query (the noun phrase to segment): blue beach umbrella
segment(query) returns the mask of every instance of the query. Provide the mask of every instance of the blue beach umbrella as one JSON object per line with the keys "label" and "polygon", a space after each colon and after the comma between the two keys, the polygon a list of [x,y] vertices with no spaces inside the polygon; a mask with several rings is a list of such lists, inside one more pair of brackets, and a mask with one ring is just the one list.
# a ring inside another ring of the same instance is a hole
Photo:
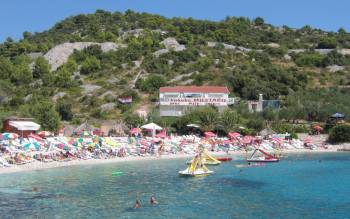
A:
{"label": "blue beach umbrella", "polygon": [[24,144],[24,145],[23,147],[27,150],[39,150],[40,146],[37,142],[32,142],[28,143]]}
{"label": "blue beach umbrella", "polygon": [[14,139],[19,137],[18,134],[14,133],[5,133],[7,132],[0,134],[0,140],[7,140]]}
{"label": "blue beach umbrella", "polygon": [[332,118],[341,119],[345,118],[345,115],[341,113],[336,113],[331,116]]}

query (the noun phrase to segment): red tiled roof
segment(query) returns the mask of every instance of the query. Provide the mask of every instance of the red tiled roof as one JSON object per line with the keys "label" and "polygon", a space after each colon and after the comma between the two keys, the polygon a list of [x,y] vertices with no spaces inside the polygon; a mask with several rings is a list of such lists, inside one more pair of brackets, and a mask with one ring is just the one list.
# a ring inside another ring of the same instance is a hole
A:
{"label": "red tiled roof", "polygon": [[161,87],[159,91],[160,91],[160,93],[170,92],[174,92],[187,93],[185,92],[194,93],[230,93],[227,87],[217,86],[176,86],[174,87]]}

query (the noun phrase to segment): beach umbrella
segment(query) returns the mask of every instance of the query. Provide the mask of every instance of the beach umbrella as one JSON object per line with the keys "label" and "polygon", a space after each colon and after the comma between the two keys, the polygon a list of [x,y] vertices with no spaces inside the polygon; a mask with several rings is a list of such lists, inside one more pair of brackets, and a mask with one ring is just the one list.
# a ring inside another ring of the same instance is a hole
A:
{"label": "beach umbrella", "polygon": [[317,125],[313,126],[313,128],[314,130],[319,132],[323,131],[323,128],[321,126]]}
{"label": "beach umbrella", "polygon": [[231,138],[236,138],[240,136],[241,136],[241,134],[237,132],[231,132],[227,134],[229,135],[228,136]]}
{"label": "beach umbrella", "polygon": [[87,137],[92,136],[92,133],[87,131],[82,131],[84,132],[81,132],[80,136],[83,137]]}
{"label": "beach umbrella", "polygon": [[196,124],[189,124],[185,126],[195,128],[200,128],[200,126]]}
{"label": "beach umbrella", "polygon": [[165,131],[163,129],[163,131],[155,135],[155,137],[162,138],[166,138],[167,136]]}
{"label": "beach umbrella", "polygon": [[223,143],[226,144],[230,144],[232,142],[229,140],[224,140]]}
{"label": "beach umbrella", "polygon": [[35,142],[29,142],[31,143],[27,143],[22,146],[27,150],[39,150],[40,146],[39,143]]}
{"label": "beach umbrella", "polygon": [[331,118],[340,119],[344,119],[345,117],[345,115],[341,113],[336,113],[332,115],[331,114]]}
{"label": "beach umbrella", "polygon": [[152,130],[152,137],[154,137],[156,132],[156,130],[162,130],[163,128],[154,123],[150,123],[142,126],[140,127],[144,129]]}
{"label": "beach umbrella", "polygon": [[39,134],[38,135],[43,138],[49,137],[54,135],[50,132],[48,131],[41,131],[37,133]]}
{"label": "beach umbrella", "polygon": [[279,138],[273,138],[272,140],[277,143],[280,144],[281,144],[285,141],[283,139]]}
{"label": "beach umbrella", "polygon": [[162,130],[163,128],[154,123],[151,123],[141,126],[142,129],[155,130]]}
{"label": "beach umbrella", "polygon": [[55,146],[58,148],[64,150],[69,150],[70,148],[67,144],[61,143],[60,143]]}
{"label": "beach umbrella", "polygon": [[216,137],[216,134],[210,131],[206,132],[204,134],[206,138],[211,137]]}
{"label": "beach umbrella", "polygon": [[3,133],[0,135],[0,139],[3,140],[8,140],[15,139],[19,137],[19,135],[15,133]]}
{"label": "beach umbrella", "polygon": [[254,138],[253,136],[247,135],[248,136],[244,136],[242,140],[242,143],[247,144],[253,143],[252,142]]}
{"label": "beach umbrella", "polygon": [[135,128],[131,129],[130,133],[133,134],[138,134],[142,131],[141,130],[140,128]]}
{"label": "beach umbrella", "polygon": [[32,133],[29,135],[28,134],[28,138],[32,138],[38,141],[44,141],[42,140],[44,139],[39,136]]}

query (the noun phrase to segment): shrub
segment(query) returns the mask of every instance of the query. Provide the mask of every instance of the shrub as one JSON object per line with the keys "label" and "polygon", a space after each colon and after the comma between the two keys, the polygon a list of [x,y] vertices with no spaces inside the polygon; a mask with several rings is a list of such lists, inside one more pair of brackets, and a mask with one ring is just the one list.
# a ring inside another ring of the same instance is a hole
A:
{"label": "shrub", "polygon": [[99,60],[95,57],[89,57],[85,59],[86,60],[82,62],[81,69],[81,73],[84,74],[88,74],[93,73],[97,71],[101,68],[100,60]]}
{"label": "shrub", "polygon": [[72,120],[73,116],[72,109],[72,104],[69,102],[65,100],[59,100],[56,106],[56,110],[57,110],[62,120],[68,121]]}
{"label": "shrub", "polygon": [[161,76],[156,75],[152,75],[145,79],[138,80],[136,86],[142,90],[142,91],[151,92],[157,91],[159,88],[165,85],[166,85],[166,83],[165,79]]}
{"label": "shrub", "polygon": [[321,66],[324,58],[323,56],[317,53],[303,53],[296,56],[295,63],[299,66],[305,66],[312,67],[316,66],[317,67]]}
{"label": "shrub", "polygon": [[321,49],[331,49],[336,48],[337,44],[337,42],[335,38],[331,37],[325,37],[321,39],[318,45],[318,48]]}
{"label": "shrub", "polygon": [[337,125],[332,128],[330,132],[329,138],[329,142],[334,143],[350,142],[350,125],[344,124],[340,124],[342,125]]}

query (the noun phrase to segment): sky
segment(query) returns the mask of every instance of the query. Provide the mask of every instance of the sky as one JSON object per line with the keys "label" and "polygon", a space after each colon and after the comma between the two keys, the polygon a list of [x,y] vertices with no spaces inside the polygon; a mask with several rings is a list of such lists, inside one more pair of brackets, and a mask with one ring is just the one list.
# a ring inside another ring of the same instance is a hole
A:
{"label": "sky", "polygon": [[82,13],[92,13],[99,9],[110,11],[119,11],[123,12],[129,9],[139,12],[145,12],[159,14],[168,17],[191,17],[199,19],[205,19],[218,21],[223,19],[227,16],[242,16],[252,18],[260,16],[264,18],[265,22],[279,26],[285,25],[296,28],[302,27],[306,25],[326,30],[337,31],[341,26],[350,32],[350,0],[0,0],[0,42],[3,42],[8,36],[16,40],[21,39],[23,31],[36,32],[40,32],[51,28],[56,22],[60,21],[69,16],[73,16]]}

